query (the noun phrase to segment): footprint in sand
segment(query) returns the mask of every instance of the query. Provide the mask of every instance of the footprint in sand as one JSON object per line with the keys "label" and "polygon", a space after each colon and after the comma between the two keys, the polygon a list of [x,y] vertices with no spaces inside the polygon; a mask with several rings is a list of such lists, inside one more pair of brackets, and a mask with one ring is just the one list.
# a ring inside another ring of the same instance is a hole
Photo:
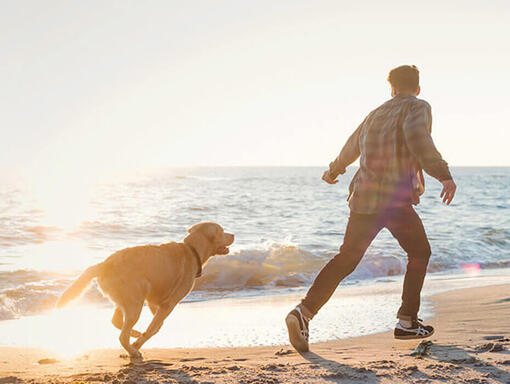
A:
{"label": "footprint in sand", "polygon": [[143,363],[147,364],[161,366],[170,366],[174,364],[172,363],[164,362],[160,360],[145,360],[145,362]]}
{"label": "footprint in sand", "polygon": [[58,360],[50,358],[44,358],[46,359],[42,359],[37,362],[42,365],[43,364],[54,364],[59,362]]}
{"label": "footprint in sand", "polygon": [[488,340],[496,340],[503,339],[504,337],[504,335],[492,335],[488,336],[484,336],[483,339]]}
{"label": "footprint in sand", "polygon": [[294,351],[289,349],[285,350],[283,348],[281,349],[275,353],[275,355],[280,356],[289,355],[295,353]]}
{"label": "footprint in sand", "polygon": [[181,362],[188,362],[195,361],[204,360],[206,359],[202,357],[198,357],[196,358],[185,358],[178,360]]}
{"label": "footprint in sand", "polygon": [[24,382],[23,380],[18,378],[19,377],[11,376],[7,376],[9,377],[4,377],[0,378],[0,384],[23,384]]}

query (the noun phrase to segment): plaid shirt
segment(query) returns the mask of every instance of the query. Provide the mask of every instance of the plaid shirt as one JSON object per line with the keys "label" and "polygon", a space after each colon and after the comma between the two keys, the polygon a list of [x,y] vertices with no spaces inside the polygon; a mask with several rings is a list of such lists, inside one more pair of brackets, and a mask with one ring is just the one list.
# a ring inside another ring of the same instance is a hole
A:
{"label": "plaid shirt", "polygon": [[425,101],[410,95],[399,94],[370,113],[350,137],[338,156],[330,165],[330,174],[334,178],[345,172],[346,167],[360,157],[360,167],[350,184],[348,201],[352,211],[367,214],[376,213],[387,208],[410,205],[419,203],[419,197],[424,191],[424,181],[422,169],[440,181],[452,178],[447,165],[436,148],[430,135],[432,121],[430,105]]}

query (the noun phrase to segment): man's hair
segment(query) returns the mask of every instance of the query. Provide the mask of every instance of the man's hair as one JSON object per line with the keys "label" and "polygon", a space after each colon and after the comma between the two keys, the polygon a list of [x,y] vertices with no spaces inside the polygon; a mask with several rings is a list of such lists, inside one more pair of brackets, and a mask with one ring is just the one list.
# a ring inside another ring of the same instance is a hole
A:
{"label": "man's hair", "polygon": [[396,91],[400,92],[404,91],[413,92],[417,91],[419,84],[419,71],[417,67],[413,65],[403,65],[393,69],[389,72],[388,79],[387,79]]}

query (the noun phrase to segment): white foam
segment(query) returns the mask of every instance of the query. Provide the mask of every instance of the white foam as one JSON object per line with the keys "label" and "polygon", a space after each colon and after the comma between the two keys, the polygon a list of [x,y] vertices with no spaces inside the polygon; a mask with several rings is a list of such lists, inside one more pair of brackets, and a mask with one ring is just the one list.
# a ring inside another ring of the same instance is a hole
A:
{"label": "white foam", "polygon": [[[241,251],[224,257],[216,257],[211,260],[204,269],[204,275],[196,284],[196,290],[230,289],[235,290],[257,287],[301,287],[309,285],[320,270],[334,255],[317,255],[302,249],[294,245],[280,245],[274,244],[265,249]],[[399,275],[404,273],[406,260],[395,256],[373,255],[367,255],[349,279],[369,279],[377,277]]]}
{"label": "white foam", "polygon": [[[285,316],[306,292],[301,291],[290,294],[263,296],[248,298],[225,299],[212,301],[180,304],[165,322],[160,332],[146,344],[146,348],[179,348],[272,345],[288,345],[287,335],[284,323]],[[112,310],[78,306],[62,311],[57,311],[47,314],[0,322],[0,345],[50,348],[62,353],[80,353],[87,349],[100,348],[119,348],[118,331],[110,323]],[[311,323],[311,342],[315,342],[347,338],[391,330],[395,323],[395,314],[400,303],[402,277],[396,277],[382,282],[340,287]],[[432,315],[432,308],[426,296],[453,289],[506,283],[510,283],[510,274],[508,270],[494,270],[477,276],[437,274],[428,278],[425,284],[423,305],[420,315],[426,319]],[[143,331],[152,317],[146,307],[136,328]]]}

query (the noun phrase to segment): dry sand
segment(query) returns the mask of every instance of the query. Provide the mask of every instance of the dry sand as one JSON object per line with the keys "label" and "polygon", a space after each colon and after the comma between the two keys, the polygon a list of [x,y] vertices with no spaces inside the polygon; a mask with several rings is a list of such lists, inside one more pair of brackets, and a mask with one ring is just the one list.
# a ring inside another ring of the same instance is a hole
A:
{"label": "dry sand", "polygon": [[43,350],[5,347],[0,348],[0,383],[208,383],[400,383],[510,383],[510,284],[452,291],[433,297],[436,316],[429,322],[436,327],[436,334],[430,338],[432,342],[426,355],[421,357],[410,356],[420,341],[397,341],[388,333],[315,344],[311,345],[311,352],[301,355],[293,351],[289,346],[272,347],[194,349],[156,349],[142,350],[145,360],[141,363],[131,363],[120,350],[97,350],[69,360],[54,361],[55,357]]}

